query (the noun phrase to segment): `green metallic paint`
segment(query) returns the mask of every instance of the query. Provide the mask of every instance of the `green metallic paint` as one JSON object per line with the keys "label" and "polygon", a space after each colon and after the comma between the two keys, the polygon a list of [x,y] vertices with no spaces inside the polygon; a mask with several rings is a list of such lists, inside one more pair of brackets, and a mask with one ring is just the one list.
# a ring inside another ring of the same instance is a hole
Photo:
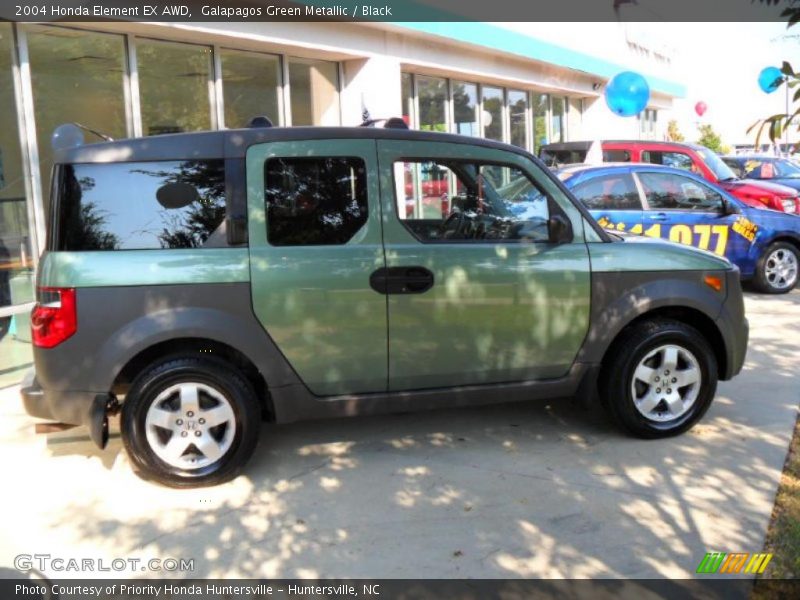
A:
{"label": "green metallic paint", "polygon": [[638,236],[626,236],[624,242],[588,244],[593,272],[663,272],[678,271],[731,270],[731,264],[724,258],[708,252],[680,244]]}
{"label": "green metallic paint", "polygon": [[[369,287],[369,274],[385,265],[382,242],[377,161],[374,140],[340,140],[265,143],[252,146],[247,151],[247,169],[249,232],[253,305],[256,316],[306,385],[316,395],[329,395],[386,391],[388,375],[386,298]],[[344,156],[361,158],[366,164],[369,205],[368,221],[348,244],[337,246],[276,247],[268,244],[266,234],[264,164],[270,157],[310,157],[314,156]]]}
{"label": "green metallic paint", "polygon": [[[399,390],[554,378],[566,375],[588,331],[590,308],[590,278],[588,250],[584,242],[582,216],[558,187],[540,173],[537,165],[520,155],[493,149],[456,144],[378,140],[387,267],[423,265],[435,274],[435,286],[424,294],[389,296],[389,373],[391,390]],[[514,243],[418,243],[397,216],[392,167],[397,160],[417,158],[435,159],[447,157],[513,164],[524,170],[554,198],[573,222],[575,242],[563,245]]]}
{"label": "green metallic paint", "polygon": [[109,287],[178,284],[229,283],[249,281],[248,252],[246,248],[201,248],[194,249],[132,250],[111,252],[107,251],[73,252],[47,252],[39,263],[38,285],[42,287]]}

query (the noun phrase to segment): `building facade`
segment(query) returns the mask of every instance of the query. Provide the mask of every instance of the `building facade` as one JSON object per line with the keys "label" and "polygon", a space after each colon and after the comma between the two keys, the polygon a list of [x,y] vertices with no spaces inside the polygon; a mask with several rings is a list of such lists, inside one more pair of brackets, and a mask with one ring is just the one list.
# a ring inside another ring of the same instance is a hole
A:
{"label": "building facade", "polygon": [[[277,125],[359,125],[366,114],[375,119],[402,115],[413,128],[485,137],[514,144],[534,152],[546,142],[603,138],[662,138],[673,100],[686,92],[681,85],[658,76],[669,67],[641,59],[641,46],[617,30],[605,37],[613,44],[597,44],[598,53],[575,49],[532,34],[519,24],[510,27],[481,23],[272,23],[266,22],[162,24],[148,23],[15,24],[0,22],[0,185],[0,386],[14,380],[30,362],[28,314],[34,300],[34,280],[37,258],[44,248],[49,205],[52,131],[60,124],[72,121],[111,138],[151,136],[176,132],[243,127],[256,115],[266,115]],[[622,119],[610,113],[602,98],[603,86],[614,74],[633,67],[647,77],[652,89],[650,105],[637,119]],[[100,139],[87,133],[87,142]]]}

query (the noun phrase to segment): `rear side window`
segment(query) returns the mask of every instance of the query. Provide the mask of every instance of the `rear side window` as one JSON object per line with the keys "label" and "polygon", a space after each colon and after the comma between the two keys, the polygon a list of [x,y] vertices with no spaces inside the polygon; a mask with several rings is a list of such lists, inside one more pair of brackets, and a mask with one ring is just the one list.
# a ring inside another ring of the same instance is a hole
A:
{"label": "rear side window", "polygon": [[594,210],[642,210],[641,200],[638,191],[631,175],[626,173],[598,177],[578,185],[572,190],[574,195],[589,209]]}
{"label": "rear side window", "polygon": [[347,243],[367,222],[368,206],[365,163],[362,159],[346,157],[326,157],[322,158],[274,158],[267,161],[265,167],[265,199],[267,214],[267,240],[273,246],[338,245]]}
{"label": "rear side window", "polygon": [[631,156],[629,151],[621,149],[613,149],[611,150],[604,150],[602,154],[603,154],[603,162],[631,162]]}
{"label": "rear side window", "polygon": [[176,248],[197,248],[210,245],[226,246],[223,223],[225,218],[225,169],[223,160],[200,161],[176,161],[76,164],[60,166],[57,173],[56,199],[50,245],[54,250],[65,251],[129,250]]}

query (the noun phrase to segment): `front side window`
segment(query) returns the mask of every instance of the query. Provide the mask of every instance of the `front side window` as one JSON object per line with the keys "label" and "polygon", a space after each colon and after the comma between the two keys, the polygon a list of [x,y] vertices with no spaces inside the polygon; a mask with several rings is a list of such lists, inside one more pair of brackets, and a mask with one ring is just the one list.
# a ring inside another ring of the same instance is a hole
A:
{"label": "front side window", "polygon": [[321,158],[275,158],[267,161],[265,167],[265,197],[267,216],[267,239],[272,246],[309,246],[346,244],[367,222],[368,206],[365,162],[359,158],[326,157]]}
{"label": "front side window", "polygon": [[714,212],[721,211],[724,204],[722,196],[711,188],[692,179],[668,173],[640,173],[639,178],[645,193],[650,210],[684,210]]}
{"label": "front side window", "polygon": [[173,161],[63,165],[59,169],[52,249],[65,251],[157,249],[162,248],[191,248],[226,245],[225,234],[221,227],[225,217],[225,173],[223,160]]}
{"label": "front side window", "polygon": [[511,166],[442,159],[395,162],[394,173],[397,212],[406,228],[422,242],[447,241],[514,241],[549,242],[548,223],[549,211],[547,198],[520,169]]}
{"label": "front side window", "polygon": [[577,186],[572,190],[574,195],[588,208],[594,210],[641,210],[642,206],[638,191],[630,174],[625,173],[598,177]]}
{"label": "front side window", "polygon": [[667,151],[641,151],[642,162],[661,165],[691,171],[696,171],[696,168],[690,156],[686,153]]}

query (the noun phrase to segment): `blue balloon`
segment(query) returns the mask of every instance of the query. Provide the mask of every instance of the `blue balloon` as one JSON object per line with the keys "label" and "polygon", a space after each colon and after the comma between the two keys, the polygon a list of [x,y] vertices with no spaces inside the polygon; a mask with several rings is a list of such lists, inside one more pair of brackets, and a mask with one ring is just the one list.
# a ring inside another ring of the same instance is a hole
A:
{"label": "blue balloon", "polygon": [[780,69],[776,67],[765,67],[760,73],[758,79],[758,84],[762,91],[769,94],[777,90],[784,81],[784,76]]}
{"label": "blue balloon", "polygon": [[84,136],[82,130],[76,125],[72,123],[66,123],[55,128],[51,137],[51,145],[54,150],[59,150],[72,148],[80,146],[84,143]]}
{"label": "blue balloon", "polygon": [[644,77],[634,72],[626,71],[618,74],[609,82],[605,89],[605,100],[611,111],[620,116],[627,117],[637,115],[646,107],[650,97],[650,89]]}

